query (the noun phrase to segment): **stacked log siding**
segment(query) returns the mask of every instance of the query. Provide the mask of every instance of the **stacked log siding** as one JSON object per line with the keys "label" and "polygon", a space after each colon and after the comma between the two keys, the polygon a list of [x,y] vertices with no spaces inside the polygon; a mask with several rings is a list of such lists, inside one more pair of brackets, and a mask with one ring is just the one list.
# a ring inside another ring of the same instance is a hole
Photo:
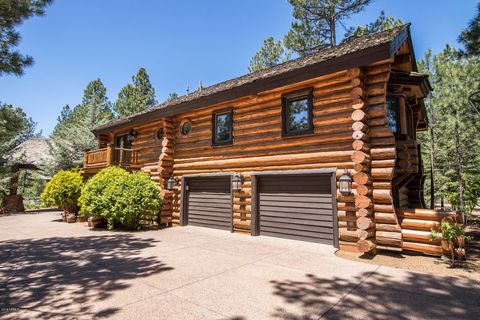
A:
{"label": "stacked log siding", "polygon": [[[261,93],[252,97],[247,97],[175,116],[174,175],[181,180],[182,175],[219,172],[234,172],[241,173],[245,179],[242,191],[234,194],[233,205],[233,226],[235,232],[250,233],[252,213],[251,175],[253,171],[288,170],[301,169],[338,168],[337,178],[341,175],[344,168],[352,168],[351,155],[353,151],[351,147],[351,80],[346,70],[290,86]],[[314,134],[282,138],[281,126],[282,96],[287,93],[307,88],[313,88],[314,102],[313,109]],[[228,146],[212,146],[212,127],[211,122],[212,112],[227,107],[233,107],[233,127],[234,143]],[[187,136],[180,134],[180,124],[187,120],[192,123],[191,133]],[[179,224],[179,212],[174,212],[173,224]],[[343,199],[339,197],[339,208],[345,207]]]}

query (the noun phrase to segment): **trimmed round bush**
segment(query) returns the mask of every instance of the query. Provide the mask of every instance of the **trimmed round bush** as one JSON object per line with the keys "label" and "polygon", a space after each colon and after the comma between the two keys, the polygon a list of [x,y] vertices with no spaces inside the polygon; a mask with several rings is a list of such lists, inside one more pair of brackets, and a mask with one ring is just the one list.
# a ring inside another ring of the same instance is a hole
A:
{"label": "trimmed round bush", "polygon": [[161,208],[162,200],[160,191],[154,182],[152,182],[147,174],[142,172],[129,173],[121,168],[115,167],[109,167],[101,171],[86,183],[80,198],[80,203],[82,208],[81,213],[91,215],[95,218],[102,218],[107,220],[109,230],[113,229],[116,225],[120,224],[124,225],[133,230],[138,230],[142,216],[157,213]]}
{"label": "trimmed round bush", "polygon": [[44,204],[49,207],[59,207],[64,209],[64,211],[71,213],[77,213],[78,207],[78,200],[81,194],[83,185],[84,185],[82,177],[76,171],[58,171],[47,184],[40,197]]}

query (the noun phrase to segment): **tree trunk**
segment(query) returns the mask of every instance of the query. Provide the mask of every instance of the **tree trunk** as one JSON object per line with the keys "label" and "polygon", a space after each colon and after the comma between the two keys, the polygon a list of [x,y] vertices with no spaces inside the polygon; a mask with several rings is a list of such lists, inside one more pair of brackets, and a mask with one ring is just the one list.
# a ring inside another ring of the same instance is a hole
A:
{"label": "tree trunk", "polygon": [[[430,178],[431,182],[430,191],[431,196],[430,203],[430,209],[435,209],[435,195],[434,176],[435,161],[434,163],[435,144],[433,126],[433,122],[429,128],[430,142]],[[431,119],[433,119],[433,115],[431,115]]]}
{"label": "tree trunk", "polygon": [[335,12],[335,6],[332,2],[330,5],[330,23],[331,33],[330,31],[331,40],[330,38],[331,43],[331,47],[335,47],[336,45],[336,39],[335,20],[335,16],[334,18]]}
{"label": "tree trunk", "polygon": [[463,187],[462,166],[460,160],[461,151],[460,144],[460,136],[458,118],[458,113],[455,109],[455,141],[456,161],[456,172],[458,184],[459,200],[459,209],[463,214],[464,210],[464,192]]}

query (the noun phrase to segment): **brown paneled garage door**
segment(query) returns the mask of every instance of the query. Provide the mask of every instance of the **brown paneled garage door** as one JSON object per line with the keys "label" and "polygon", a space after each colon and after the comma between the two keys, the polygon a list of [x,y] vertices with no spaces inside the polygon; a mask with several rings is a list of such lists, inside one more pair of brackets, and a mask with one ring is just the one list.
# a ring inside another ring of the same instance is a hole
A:
{"label": "brown paneled garage door", "polygon": [[316,174],[314,175],[288,175],[260,176],[259,181],[259,220],[260,234],[270,236],[295,239],[330,244],[334,245],[334,210],[332,194],[332,174]]}
{"label": "brown paneled garage door", "polygon": [[231,185],[231,180],[230,176],[212,177],[190,178],[187,181],[188,188],[187,201],[187,223],[191,225],[214,228],[227,230],[231,229],[232,210]]}

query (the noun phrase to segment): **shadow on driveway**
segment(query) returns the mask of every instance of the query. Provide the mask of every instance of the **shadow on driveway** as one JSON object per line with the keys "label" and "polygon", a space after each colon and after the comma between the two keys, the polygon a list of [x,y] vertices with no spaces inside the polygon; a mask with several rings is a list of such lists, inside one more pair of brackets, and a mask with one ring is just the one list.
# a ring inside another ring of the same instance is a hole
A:
{"label": "shadow on driveway", "polygon": [[[339,278],[324,278],[310,274],[306,275],[307,281],[272,281],[274,294],[282,297],[288,305],[296,306],[298,310],[304,311],[297,314],[281,308],[277,308],[271,317],[292,320],[326,318],[324,319],[480,319],[480,307],[478,303],[480,296],[480,289],[477,283],[457,278],[436,277],[431,275],[388,269],[387,275],[383,270],[371,273],[365,272],[351,279]],[[330,298],[332,292],[349,292],[341,300],[333,304]]]}
{"label": "shadow on driveway", "polygon": [[47,318],[63,314],[67,319],[76,314],[87,314],[99,316],[110,316],[117,312],[117,308],[110,308],[103,310],[94,310],[95,302],[109,298],[117,291],[126,289],[131,286],[132,281],[128,280],[144,277],[174,269],[159,261],[156,257],[144,257],[138,255],[143,249],[154,246],[157,241],[153,239],[142,239],[129,235],[122,235],[117,234],[110,236],[60,237],[40,239],[30,239],[5,241],[0,243],[0,308],[18,308],[22,310],[35,311],[37,318]]}

